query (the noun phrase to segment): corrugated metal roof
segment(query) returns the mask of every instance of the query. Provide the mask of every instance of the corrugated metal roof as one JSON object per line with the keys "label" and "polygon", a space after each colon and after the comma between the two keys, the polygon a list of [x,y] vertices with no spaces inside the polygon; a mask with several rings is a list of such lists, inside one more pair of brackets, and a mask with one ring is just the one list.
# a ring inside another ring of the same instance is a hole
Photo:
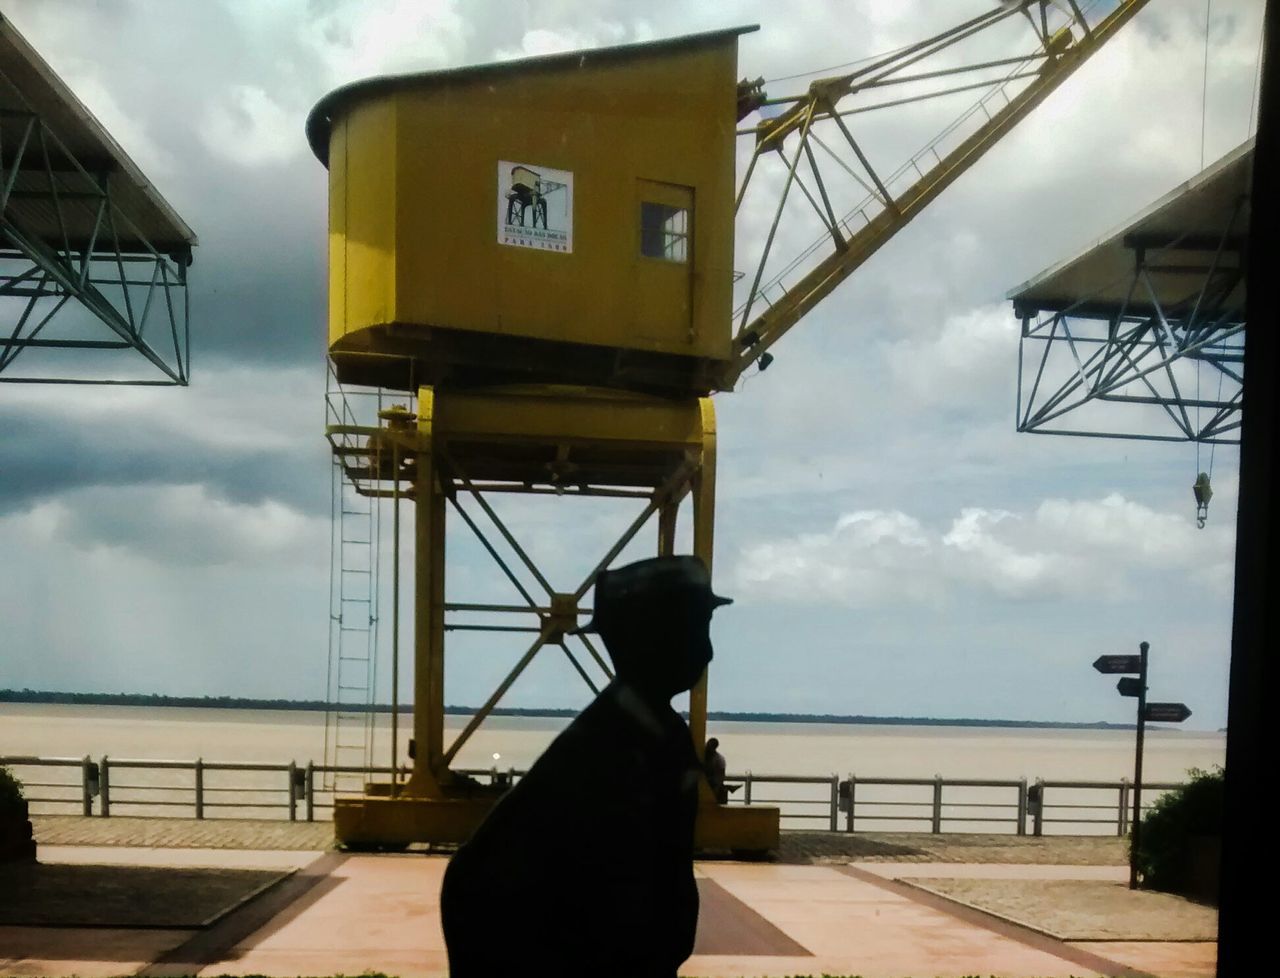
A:
{"label": "corrugated metal roof", "polygon": [[[1161,271],[1150,278],[1163,306],[1175,303],[1198,290],[1204,282],[1204,270],[1229,227],[1232,238],[1247,239],[1250,219],[1249,197],[1252,183],[1253,143],[1252,138],[1143,210],[1129,221],[1076,256],[1045,271],[1007,293],[1021,314],[1071,309],[1075,314],[1105,318],[1117,311],[1128,298],[1127,310],[1137,315],[1154,309],[1141,289],[1129,292],[1135,266],[1135,247],[1142,244],[1156,264],[1186,271]],[[1245,285],[1243,278],[1227,299],[1228,307],[1244,309]],[[1221,268],[1236,268],[1243,259],[1240,248],[1224,252]]]}
{"label": "corrugated metal roof", "polygon": [[609,61],[645,57],[677,51],[683,48],[713,45],[759,29],[759,25],[746,25],[652,41],[582,50],[434,71],[381,76],[360,80],[338,88],[323,97],[309,114],[306,123],[306,136],[315,156],[327,166],[330,129],[334,116],[346,105],[358,98],[397,89],[447,83],[485,76],[561,69],[567,67],[583,67]]}
{"label": "corrugated metal roof", "polygon": [[117,208],[116,232],[124,252],[145,251],[145,242],[161,253],[186,252],[198,242],[196,236],[102,125],[4,16],[0,14],[0,116],[3,127],[4,166],[12,166],[25,126],[23,115],[34,112],[57,140],[47,145],[50,161],[59,173],[58,192],[72,194],[72,201],[64,200],[61,222],[49,199],[44,153],[31,146],[23,156],[16,189],[21,191],[7,202],[6,211],[26,229],[60,248],[64,235],[74,242],[86,238],[94,223],[97,203],[73,195],[101,193],[93,175],[106,174],[112,200]]}

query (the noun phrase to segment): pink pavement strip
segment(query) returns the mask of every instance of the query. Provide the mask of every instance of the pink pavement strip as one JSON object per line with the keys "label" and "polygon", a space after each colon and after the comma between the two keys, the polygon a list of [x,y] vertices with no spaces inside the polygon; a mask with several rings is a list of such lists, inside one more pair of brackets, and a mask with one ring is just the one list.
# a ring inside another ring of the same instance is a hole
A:
{"label": "pink pavement strip", "polygon": [[[1124,942],[1067,944],[982,921],[975,910],[970,918],[912,895],[906,885],[892,880],[924,874],[976,878],[1112,879],[1123,867],[915,864],[843,866],[705,862],[696,866],[717,906],[702,917],[708,929],[763,919],[775,929],[775,945],[788,953],[761,954],[758,940],[749,953],[733,953],[734,934],[700,934],[699,944],[730,953],[695,953],[680,974],[717,978],[806,974],[856,974],[868,978],[956,978],[977,973],[1011,978],[1154,974],[1167,978],[1208,978],[1213,974],[1215,946]],[[300,869],[289,893],[264,896],[255,921],[248,907],[229,916],[219,932],[165,931],[28,933],[40,929],[0,928],[0,975],[106,975],[133,973],[278,976],[356,974],[369,970],[410,978],[445,978],[447,965],[437,897],[447,857],[420,855],[344,855],[297,852],[128,849],[117,847],[107,861],[141,865],[235,865]],[[92,862],[100,850],[48,847],[42,858]],[[57,940],[57,954],[29,953],[53,939]]]}

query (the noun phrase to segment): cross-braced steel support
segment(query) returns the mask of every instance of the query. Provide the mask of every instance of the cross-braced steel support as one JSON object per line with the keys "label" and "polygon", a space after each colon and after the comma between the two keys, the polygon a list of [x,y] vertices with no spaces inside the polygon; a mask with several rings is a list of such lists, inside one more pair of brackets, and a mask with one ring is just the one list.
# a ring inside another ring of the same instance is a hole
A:
{"label": "cross-braced steel support", "polygon": [[[460,752],[539,654],[553,648],[594,693],[614,677],[606,658],[591,637],[571,633],[590,610],[582,605],[597,576],[649,528],[658,554],[673,553],[678,513],[685,498],[691,499],[693,551],[711,566],[713,545],[715,444],[714,413],[709,399],[672,400],[581,388],[536,388],[462,392],[421,388],[414,421],[380,428],[330,425],[329,438],[350,479],[365,493],[386,499],[396,474],[386,465],[389,458],[405,458],[410,488],[402,494],[415,506],[414,610],[414,749],[410,776],[405,783],[373,787],[369,798],[341,802],[334,813],[339,839],[354,844],[416,841],[443,842],[464,838],[492,804],[496,794],[454,770]],[[492,497],[507,493],[634,498],[639,508],[620,536],[604,546],[589,573],[557,587],[491,503]],[[485,632],[523,636],[527,642],[509,670],[454,738],[446,738],[444,721],[447,636],[455,632]],[[445,601],[446,515],[473,535],[519,600],[511,603]],[[776,808],[743,813],[707,812],[702,818],[704,842],[767,850],[776,843]],[[690,731],[697,750],[706,741],[707,683],[705,674],[690,694]],[[704,790],[704,808],[716,808],[708,790]]]}
{"label": "cross-braced steel support", "polygon": [[[1023,432],[1238,445],[1243,396],[1245,327],[1243,240],[1233,230],[1236,216],[1231,216],[1220,233],[1204,240],[1186,235],[1160,241],[1133,235],[1124,240],[1133,255],[1133,267],[1118,304],[1084,296],[1053,310],[1014,308],[1022,323],[1019,359],[1017,429]],[[1099,409],[1110,402],[1149,409],[1119,415]]]}

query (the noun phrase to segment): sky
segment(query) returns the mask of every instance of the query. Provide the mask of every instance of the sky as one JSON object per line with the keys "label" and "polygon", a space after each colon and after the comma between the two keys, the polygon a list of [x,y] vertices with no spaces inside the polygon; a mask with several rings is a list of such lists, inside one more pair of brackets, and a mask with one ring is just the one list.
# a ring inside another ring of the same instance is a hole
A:
{"label": "sky", "polygon": [[[781,341],[772,366],[716,398],[719,432],[715,587],[737,601],[715,617],[710,709],[1127,722],[1133,706],[1089,667],[1096,655],[1152,647],[1151,698],[1187,702],[1193,729],[1225,727],[1238,450],[1216,449],[1209,525],[1197,530],[1190,486],[1209,455],[1191,445],[1032,436],[1014,431],[1018,327],[1006,292],[1085,247],[1251,134],[1262,5],[1251,0],[1210,0],[1206,75],[1206,5],[1200,0],[1154,0],[1114,40]],[[761,25],[740,41],[740,75],[777,80],[887,51],[986,8],[988,0],[865,0],[801,5],[780,16],[776,3],[467,2],[97,2],[3,0],[3,12],[106,126],[199,237],[191,278],[193,373],[188,389],[0,386],[0,688],[321,699],[329,651],[330,465],[324,434],[327,175],[302,136],[306,113],[327,91],[358,78],[659,38],[738,24]],[[574,586],[636,511],[635,505],[554,498],[500,501],[500,512],[555,581]],[[525,647],[454,633],[447,668],[447,702],[479,704]],[[591,693],[555,649],[544,651],[503,700],[503,706],[582,707]],[[449,600],[510,600],[464,527],[450,527]],[[891,170],[938,120],[885,114],[866,134],[869,155]],[[740,254],[757,251],[767,226],[759,208],[744,211],[736,231]],[[384,580],[379,699],[389,696],[389,584]],[[770,95],[802,92],[809,76],[768,85]],[[778,247],[807,243],[785,231]]]}

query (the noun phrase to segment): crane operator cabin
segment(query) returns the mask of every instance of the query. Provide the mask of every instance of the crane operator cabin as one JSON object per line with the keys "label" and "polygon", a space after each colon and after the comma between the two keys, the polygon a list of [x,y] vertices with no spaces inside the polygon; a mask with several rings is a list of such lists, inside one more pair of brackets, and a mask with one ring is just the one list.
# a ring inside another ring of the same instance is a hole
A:
{"label": "crane operator cabin", "polygon": [[741,28],[655,42],[429,73],[365,80],[337,90],[318,103],[308,122],[308,141],[330,173],[330,354],[341,382],[393,388],[502,382],[576,383],[689,395],[709,393],[715,366],[729,358],[733,263],[737,43]]}

